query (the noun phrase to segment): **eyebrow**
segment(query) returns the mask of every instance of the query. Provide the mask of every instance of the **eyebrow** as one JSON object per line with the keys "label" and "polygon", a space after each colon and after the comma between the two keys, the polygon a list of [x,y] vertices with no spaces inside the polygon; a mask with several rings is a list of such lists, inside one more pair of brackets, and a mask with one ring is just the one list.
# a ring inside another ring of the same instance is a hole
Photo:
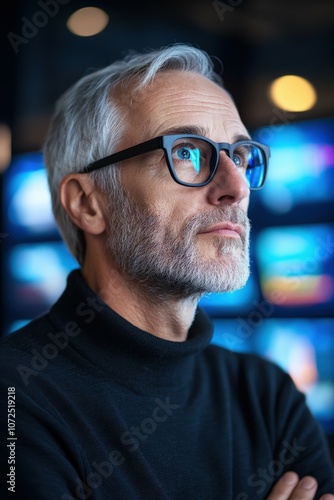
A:
{"label": "eyebrow", "polygon": [[[165,130],[162,135],[177,134],[185,134],[200,135],[204,137],[208,137],[209,133],[208,130],[203,127],[194,125],[188,125],[190,126],[176,127],[175,127]],[[233,143],[245,140],[247,141],[251,140],[251,137],[243,134],[237,134],[232,137],[232,141]]]}
{"label": "eyebrow", "polygon": [[233,143],[241,141],[248,141],[252,140],[251,137],[243,134],[238,134],[233,136]]}
{"label": "eyebrow", "polygon": [[164,131],[163,135],[174,134],[187,134],[200,135],[204,136],[208,135],[208,131],[204,128],[200,126],[192,125],[188,125],[190,126],[174,127],[173,127]]}

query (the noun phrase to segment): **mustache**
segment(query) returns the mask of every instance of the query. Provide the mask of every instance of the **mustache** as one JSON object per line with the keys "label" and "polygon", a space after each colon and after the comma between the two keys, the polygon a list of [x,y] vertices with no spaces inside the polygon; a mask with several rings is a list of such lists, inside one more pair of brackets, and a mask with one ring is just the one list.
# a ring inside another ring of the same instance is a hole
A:
{"label": "mustache", "polygon": [[191,236],[204,229],[208,226],[225,222],[229,222],[233,224],[239,224],[242,228],[242,238],[245,239],[248,237],[250,231],[251,225],[250,221],[245,212],[238,207],[228,206],[230,207],[220,207],[211,212],[200,213],[193,216],[186,222],[184,229],[184,236]]}

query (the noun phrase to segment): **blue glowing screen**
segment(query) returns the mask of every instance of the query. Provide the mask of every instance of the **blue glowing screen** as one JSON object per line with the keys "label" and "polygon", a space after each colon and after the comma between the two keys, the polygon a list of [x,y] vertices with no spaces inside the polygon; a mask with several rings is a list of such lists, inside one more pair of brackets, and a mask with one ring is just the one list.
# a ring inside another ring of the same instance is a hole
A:
{"label": "blue glowing screen", "polygon": [[309,210],[314,210],[314,204],[328,200],[333,200],[334,172],[334,119],[324,119],[314,121],[296,122],[292,121],[287,124],[261,128],[254,132],[254,138],[269,145],[271,149],[270,166],[265,187],[259,192],[259,196],[265,206],[273,213],[289,213],[297,206],[304,203],[313,205]]}

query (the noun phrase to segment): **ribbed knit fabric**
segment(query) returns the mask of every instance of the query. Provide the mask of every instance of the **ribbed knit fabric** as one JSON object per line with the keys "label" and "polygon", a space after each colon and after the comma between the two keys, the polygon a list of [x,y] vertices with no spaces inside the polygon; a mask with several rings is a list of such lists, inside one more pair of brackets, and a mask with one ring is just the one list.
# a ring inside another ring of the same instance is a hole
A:
{"label": "ribbed knit fabric", "polygon": [[[322,433],[306,406],[304,396],[297,391],[288,375],[275,365],[254,355],[234,353],[212,344],[212,325],[205,313],[198,308],[187,342],[174,342],[161,339],[132,325],[113,311],[95,295],[85,282],[80,271],[70,273],[65,293],[47,314],[5,338],[0,342],[1,364],[1,464],[0,499],[49,500],[91,499],[98,500],[241,500],[265,498],[273,485],[285,470],[294,470],[302,476],[308,474],[316,476],[320,486],[317,497],[326,492],[334,493],[334,474]],[[15,387],[15,441],[7,433],[7,387]],[[11,449],[15,451],[15,495],[9,490]]]}

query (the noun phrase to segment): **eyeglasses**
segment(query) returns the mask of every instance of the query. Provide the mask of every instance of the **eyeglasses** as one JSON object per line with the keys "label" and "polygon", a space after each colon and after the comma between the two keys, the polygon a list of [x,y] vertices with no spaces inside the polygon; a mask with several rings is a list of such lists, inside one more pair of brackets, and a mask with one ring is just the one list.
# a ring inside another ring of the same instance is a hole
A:
{"label": "eyeglasses", "polygon": [[181,135],[165,135],[149,140],[93,162],[78,173],[88,173],[96,170],[161,148],[164,152],[169,171],[173,179],[179,184],[192,187],[199,187],[207,185],[212,179],[216,173],[220,157],[220,151],[224,151],[235,164],[248,183],[250,189],[260,189],[264,184],[267,172],[270,153],[269,147],[260,143],[250,140],[242,140],[232,144],[226,143],[217,143],[202,136],[187,134]]}

